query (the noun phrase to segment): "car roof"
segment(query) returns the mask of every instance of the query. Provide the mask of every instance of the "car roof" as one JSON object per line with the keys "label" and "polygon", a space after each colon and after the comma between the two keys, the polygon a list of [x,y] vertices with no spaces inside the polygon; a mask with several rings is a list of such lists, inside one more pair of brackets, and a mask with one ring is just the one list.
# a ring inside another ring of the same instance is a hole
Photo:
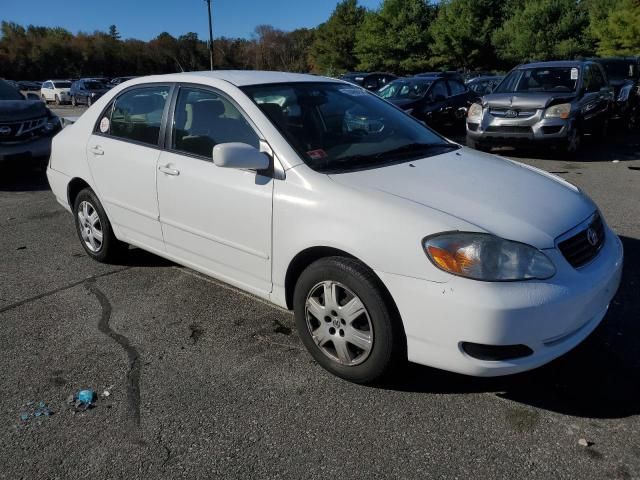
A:
{"label": "car roof", "polygon": [[326,77],[308,74],[288,73],[288,72],[241,70],[219,70],[215,71],[187,72],[134,78],[135,84],[153,81],[192,82],[204,81],[214,79],[226,81],[238,87],[253,85],[285,83],[296,82],[328,82],[343,83],[342,81]]}
{"label": "car roof", "polygon": [[504,78],[504,75],[486,75],[484,76],[480,76],[469,79],[468,83],[488,80],[502,78]]}
{"label": "car roof", "polygon": [[519,65],[516,69],[534,68],[557,67],[563,68],[574,67],[579,67],[592,62],[583,60],[579,60],[569,61],[563,60],[565,61],[553,61],[539,62],[535,62]]}

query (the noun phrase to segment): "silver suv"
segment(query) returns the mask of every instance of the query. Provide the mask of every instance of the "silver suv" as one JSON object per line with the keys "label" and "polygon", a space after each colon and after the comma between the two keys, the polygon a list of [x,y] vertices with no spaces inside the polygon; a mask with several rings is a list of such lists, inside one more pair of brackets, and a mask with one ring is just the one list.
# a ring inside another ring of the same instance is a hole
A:
{"label": "silver suv", "polygon": [[470,106],[467,117],[467,145],[481,150],[504,145],[543,144],[557,146],[569,154],[579,151],[584,133],[604,135],[609,121],[613,91],[609,85],[603,68],[597,63],[589,61],[555,61],[521,65],[511,71],[491,94],[485,95],[480,102]]}

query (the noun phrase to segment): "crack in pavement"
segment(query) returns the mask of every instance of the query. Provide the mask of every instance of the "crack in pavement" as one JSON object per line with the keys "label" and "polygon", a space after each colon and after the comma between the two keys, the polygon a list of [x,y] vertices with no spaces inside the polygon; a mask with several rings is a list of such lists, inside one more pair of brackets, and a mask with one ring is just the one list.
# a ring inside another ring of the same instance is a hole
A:
{"label": "crack in pavement", "polygon": [[84,285],[86,289],[96,297],[101,305],[102,311],[101,318],[98,324],[98,329],[104,334],[108,336],[121,346],[127,354],[129,362],[129,369],[126,376],[127,382],[127,405],[129,424],[129,431],[137,443],[144,444],[140,427],[140,379],[142,366],[139,353],[127,337],[113,330],[109,324],[111,318],[112,308],[111,303],[105,294],[99,289],[95,283],[95,279],[92,278],[85,281]]}
{"label": "crack in pavement", "polygon": [[79,280],[58,288],[18,301],[0,308],[0,313],[2,313],[40,299],[80,285],[88,281],[93,281],[96,279],[122,272],[128,270],[133,267],[126,267],[124,268],[96,275]]}

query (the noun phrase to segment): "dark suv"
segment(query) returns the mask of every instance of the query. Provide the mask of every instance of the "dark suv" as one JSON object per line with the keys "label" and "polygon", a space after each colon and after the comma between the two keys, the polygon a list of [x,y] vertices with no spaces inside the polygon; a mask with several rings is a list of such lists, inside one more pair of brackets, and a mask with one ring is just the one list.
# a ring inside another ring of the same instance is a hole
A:
{"label": "dark suv", "polygon": [[90,106],[105,93],[109,90],[103,83],[98,80],[89,78],[85,78],[77,81],[72,84],[69,93],[72,105],[84,104]]}
{"label": "dark suv", "polygon": [[44,163],[49,159],[52,137],[62,128],[60,119],[52,113],[36,95],[31,98],[27,98],[7,82],[0,80],[0,163],[8,162],[13,160],[22,163],[32,160]]}
{"label": "dark suv", "polygon": [[465,87],[464,83],[456,77],[449,77],[437,74],[433,76],[418,76],[410,78],[397,79],[381,89],[376,93],[382,98],[394,104],[415,117],[423,121],[437,130],[443,130],[448,127],[454,127],[463,128],[467,111],[470,105],[479,100],[479,96],[472,91]]}
{"label": "dark suv", "polygon": [[640,127],[640,57],[612,57],[610,58],[594,58],[593,60],[601,64],[604,68],[608,77],[609,83],[613,87],[615,99],[612,119],[621,121],[622,125],[634,131]]}
{"label": "dark suv", "polygon": [[609,85],[604,70],[600,64],[592,61],[555,61],[521,65],[512,70],[490,94],[483,96],[481,102],[470,106],[467,118],[467,145],[484,150],[496,145],[516,145],[525,143],[552,144],[561,148],[570,155],[579,150],[584,132],[594,135],[604,135],[610,118],[613,90]]}

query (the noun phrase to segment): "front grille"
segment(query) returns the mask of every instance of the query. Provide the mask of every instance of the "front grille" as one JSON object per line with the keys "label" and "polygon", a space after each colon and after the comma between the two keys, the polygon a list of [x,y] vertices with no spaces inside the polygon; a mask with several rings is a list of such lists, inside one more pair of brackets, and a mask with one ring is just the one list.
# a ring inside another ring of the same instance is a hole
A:
{"label": "front grille", "polygon": [[492,125],[487,127],[485,131],[487,132],[502,133],[511,133],[528,134],[532,132],[531,126],[510,126],[506,125],[500,126],[496,125]]}
{"label": "front grille", "polygon": [[27,140],[38,135],[45,126],[47,122],[47,117],[43,117],[41,118],[33,119],[15,122],[4,122],[0,123],[0,142],[13,142],[23,140]]}
{"label": "front grille", "polygon": [[605,238],[605,232],[603,223],[599,214],[596,214],[589,225],[584,229],[575,235],[559,243],[558,248],[567,260],[573,267],[578,268],[590,262],[598,253],[604,244]]}
{"label": "front grille", "polygon": [[492,116],[502,118],[528,118],[533,116],[536,114],[536,110],[531,110],[523,111],[512,109],[507,109],[491,108],[490,112]]}

